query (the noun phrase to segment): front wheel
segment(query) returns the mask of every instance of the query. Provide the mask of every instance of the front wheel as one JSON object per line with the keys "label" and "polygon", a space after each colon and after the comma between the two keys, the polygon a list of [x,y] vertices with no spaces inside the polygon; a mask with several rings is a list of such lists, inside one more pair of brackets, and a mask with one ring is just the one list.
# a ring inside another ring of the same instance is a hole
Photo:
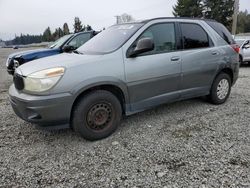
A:
{"label": "front wheel", "polygon": [[84,138],[88,140],[98,140],[106,137],[112,134],[117,128],[120,122],[121,117],[122,113],[121,105],[118,99],[112,93],[103,90],[95,91],[88,94],[84,97],[79,100],[75,107],[73,111],[72,128]]}
{"label": "front wheel", "polygon": [[215,79],[212,86],[209,97],[210,101],[214,104],[223,104],[228,98],[230,94],[231,90],[231,79],[229,75],[225,73],[220,73]]}

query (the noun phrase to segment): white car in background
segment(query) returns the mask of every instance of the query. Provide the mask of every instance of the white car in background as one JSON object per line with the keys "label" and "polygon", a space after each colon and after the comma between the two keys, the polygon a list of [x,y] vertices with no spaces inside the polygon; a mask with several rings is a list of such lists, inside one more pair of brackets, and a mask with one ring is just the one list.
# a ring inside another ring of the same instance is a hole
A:
{"label": "white car in background", "polygon": [[237,39],[235,40],[236,42],[240,47],[240,62],[241,64],[246,63],[250,63],[250,39]]}

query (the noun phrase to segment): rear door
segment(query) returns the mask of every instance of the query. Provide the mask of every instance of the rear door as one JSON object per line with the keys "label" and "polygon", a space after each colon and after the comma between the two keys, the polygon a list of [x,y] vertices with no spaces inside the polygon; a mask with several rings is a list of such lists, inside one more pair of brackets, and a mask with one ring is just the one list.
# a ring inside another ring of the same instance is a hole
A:
{"label": "rear door", "polygon": [[166,101],[174,100],[180,97],[178,91],[180,87],[181,56],[181,52],[177,50],[177,46],[176,27],[175,23],[171,22],[167,22],[165,23],[159,23],[149,26],[133,43],[127,50],[133,50],[136,46],[138,40],[145,37],[152,39],[155,45],[154,50],[142,54],[134,58],[125,57],[124,61],[125,65],[125,73],[130,97],[130,101],[132,104],[132,111],[140,110],[162,103]]}
{"label": "rear door", "polygon": [[182,94],[182,98],[188,98],[196,96],[208,94],[214,74],[217,68],[217,63],[220,59],[220,52],[214,45],[211,39],[208,34],[201,25],[197,23],[186,22],[179,23],[182,35],[183,48],[182,59],[182,70],[181,68],[182,76],[181,86]]}

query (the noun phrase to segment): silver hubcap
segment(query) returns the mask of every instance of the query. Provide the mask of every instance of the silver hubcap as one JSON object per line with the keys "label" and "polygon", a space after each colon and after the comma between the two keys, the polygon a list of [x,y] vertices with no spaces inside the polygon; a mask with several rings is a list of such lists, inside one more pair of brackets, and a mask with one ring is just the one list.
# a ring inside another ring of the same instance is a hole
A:
{"label": "silver hubcap", "polygon": [[225,99],[228,94],[229,90],[229,83],[227,79],[222,79],[219,83],[217,87],[217,95],[220,100],[221,100]]}

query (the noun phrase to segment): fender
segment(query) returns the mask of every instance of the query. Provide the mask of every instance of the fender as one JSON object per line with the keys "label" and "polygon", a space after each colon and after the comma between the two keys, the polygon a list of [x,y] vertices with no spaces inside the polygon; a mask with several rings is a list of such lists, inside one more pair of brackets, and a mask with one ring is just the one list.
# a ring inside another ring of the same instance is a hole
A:
{"label": "fender", "polygon": [[74,97],[74,100],[82,93],[87,90],[93,87],[95,87],[105,85],[112,85],[117,87],[122,91],[124,96],[125,104],[128,104],[129,102],[129,98],[128,89],[126,83],[119,79],[114,77],[105,76],[103,77],[98,77],[85,80],[76,86],[71,89],[71,92]]}

